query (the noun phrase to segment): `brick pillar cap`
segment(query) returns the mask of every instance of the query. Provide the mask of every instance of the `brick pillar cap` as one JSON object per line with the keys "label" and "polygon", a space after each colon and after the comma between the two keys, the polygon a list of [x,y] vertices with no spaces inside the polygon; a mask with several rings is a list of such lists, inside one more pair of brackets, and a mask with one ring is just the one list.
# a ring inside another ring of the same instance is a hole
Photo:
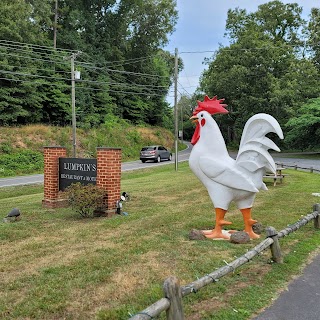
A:
{"label": "brick pillar cap", "polygon": [[50,148],[55,148],[66,149],[66,147],[60,146],[44,146],[43,148],[47,149]]}
{"label": "brick pillar cap", "polygon": [[107,147],[98,147],[95,149],[100,150],[122,150],[122,148]]}

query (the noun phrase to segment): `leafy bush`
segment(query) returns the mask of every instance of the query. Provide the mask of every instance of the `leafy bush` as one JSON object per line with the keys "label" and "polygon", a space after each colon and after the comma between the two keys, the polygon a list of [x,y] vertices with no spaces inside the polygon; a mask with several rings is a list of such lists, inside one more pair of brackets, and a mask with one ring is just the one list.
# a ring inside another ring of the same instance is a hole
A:
{"label": "leafy bush", "polygon": [[288,131],[285,140],[286,144],[289,149],[306,150],[318,150],[320,142],[320,98],[315,99],[310,99],[306,104],[302,105],[298,111],[296,116],[291,118],[286,124],[286,128]]}
{"label": "leafy bush", "polygon": [[105,191],[99,188],[95,185],[90,184],[86,185],[82,185],[81,183],[75,183],[70,186],[65,190],[69,203],[72,207],[72,209],[79,213],[82,217],[92,217],[96,210],[101,211],[105,210],[104,198],[105,200],[106,195]]}
{"label": "leafy bush", "polygon": [[19,174],[28,174],[32,173],[37,172],[43,169],[43,153],[26,149],[10,154],[4,154],[0,155],[0,176],[7,176]]}

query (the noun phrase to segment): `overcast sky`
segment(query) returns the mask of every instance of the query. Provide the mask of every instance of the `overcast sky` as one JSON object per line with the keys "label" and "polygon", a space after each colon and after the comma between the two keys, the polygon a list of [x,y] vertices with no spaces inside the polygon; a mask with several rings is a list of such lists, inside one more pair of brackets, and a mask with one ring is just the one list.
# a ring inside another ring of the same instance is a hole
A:
{"label": "overcast sky", "polygon": [[[184,64],[184,69],[179,76],[179,84],[178,88],[179,92],[187,94],[192,94],[198,85],[198,79],[205,67],[203,63],[204,58],[212,56],[213,53],[185,53],[188,52],[194,52],[213,51],[217,50],[220,44],[227,45],[229,41],[224,37],[225,29],[225,25],[228,9],[233,9],[237,7],[246,9],[249,13],[257,10],[258,6],[269,1],[257,0],[177,0],[179,17],[175,32],[170,37],[169,44],[164,48],[173,53],[177,47]],[[303,7],[303,14],[306,19],[310,13],[311,8],[320,6],[320,0],[301,0],[291,1],[283,0],[282,3],[297,3]],[[171,91],[168,101],[173,105],[173,92]]]}

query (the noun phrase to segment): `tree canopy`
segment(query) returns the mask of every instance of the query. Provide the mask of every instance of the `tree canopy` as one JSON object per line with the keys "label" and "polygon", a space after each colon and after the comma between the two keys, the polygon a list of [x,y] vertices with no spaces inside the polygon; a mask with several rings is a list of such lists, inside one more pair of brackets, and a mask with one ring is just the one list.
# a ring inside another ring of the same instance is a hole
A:
{"label": "tree canopy", "polygon": [[[320,28],[319,10],[313,8],[309,23],[301,18],[302,9],[297,3],[284,4],[278,0],[259,5],[257,12],[249,13],[244,9],[237,8],[229,11],[226,23],[226,35],[231,43],[227,46],[221,46],[211,58],[206,60],[208,68],[202,74],[199,91],[212,96],[225,97],[230,111],[228,118],[223,123],[223,130],[229,142],[238,142],[245,123],[252,114],[262,112],[273,115],[285,130],[291,128],[290,124],[286,125],[289,120],[308,110],[299,108],[310,99],[316,98],[320,96],[319,75],[320,49],[318,40]],[[286,142],[288,147],[294,147],[292,139],[288,138]]]}
{"label": "tree canopy", "polygon": [[[0,125],[38,122],[60,124],[69,123],[71,116],[70,99],[71,91],[70,58],[74,53],[76,70],[81,71],[81,80],[76,82],[76,109],[78,123],[83,126],[92,126],[104,122],[107,115],[115,115],[135,123],[148,123],[154,125],[167,125],[167,115],[170,111],[166,98],[173,78],[174,56],[162,49],[168,40],[168,35],[173,32],[177,20],[176,1],[172,0],[10,0],[3,0],[0,6],[0,13],[3,18],[0,22]],[[56,49],[53,48],[53,39],[56,35]]]}
{"label": "tree canopy", "polygon": [[320,98],[315,99],[310,100],[299,108],[297,114],[289,120],[286,126],[288,130],[287,133],[287,143],[293,148],[300,150],[310,150],[314,149],[319,148],[320,142]]}

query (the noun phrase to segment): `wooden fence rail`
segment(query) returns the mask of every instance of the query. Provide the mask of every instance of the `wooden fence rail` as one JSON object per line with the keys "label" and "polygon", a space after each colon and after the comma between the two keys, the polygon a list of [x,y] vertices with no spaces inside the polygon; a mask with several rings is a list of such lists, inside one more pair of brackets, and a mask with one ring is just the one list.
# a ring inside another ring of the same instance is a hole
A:
{"label": "wooden fence rail", "polygon": [[312,220],[314,220],[314,226],[316,229],[320,229],[319,221],[320,209],[320,204],[315,204],[313,207],[313,212],[305,216],[295,223],[278,232],[272,227],[266,228],[267,237],[263,241],[240,257],[215,271],[187,285],[180,287],[179,280],[174,277],[170,277],[164,281],[164,297],[140,312],[131,317],[130,320],[148,320],[153,319],[158,316],[164,311],[166,311],[167,320],[183,320],[184,318],[182,299],[185,296],[191,293],[195,293],[208,284],[217,282],[222,277],[234,271],[242,265],[248,262],[267,248],[270,247],[273,262],[280,263],[284,262],[278,239],[286,236],[302,227]]}
{"label": "wooden fence rail", "polygon": [[320,173],[320,170],[318,169],[316,169],[312,167],[307,167],[309,168],[304,167],[300,167],[297,165],[290,165],[282,163],[277,162],[276,164],[282,167],[288,168],[292,168],[296,170],[301,169],[301,170],[310,171],[310,173],[316,172]]}

